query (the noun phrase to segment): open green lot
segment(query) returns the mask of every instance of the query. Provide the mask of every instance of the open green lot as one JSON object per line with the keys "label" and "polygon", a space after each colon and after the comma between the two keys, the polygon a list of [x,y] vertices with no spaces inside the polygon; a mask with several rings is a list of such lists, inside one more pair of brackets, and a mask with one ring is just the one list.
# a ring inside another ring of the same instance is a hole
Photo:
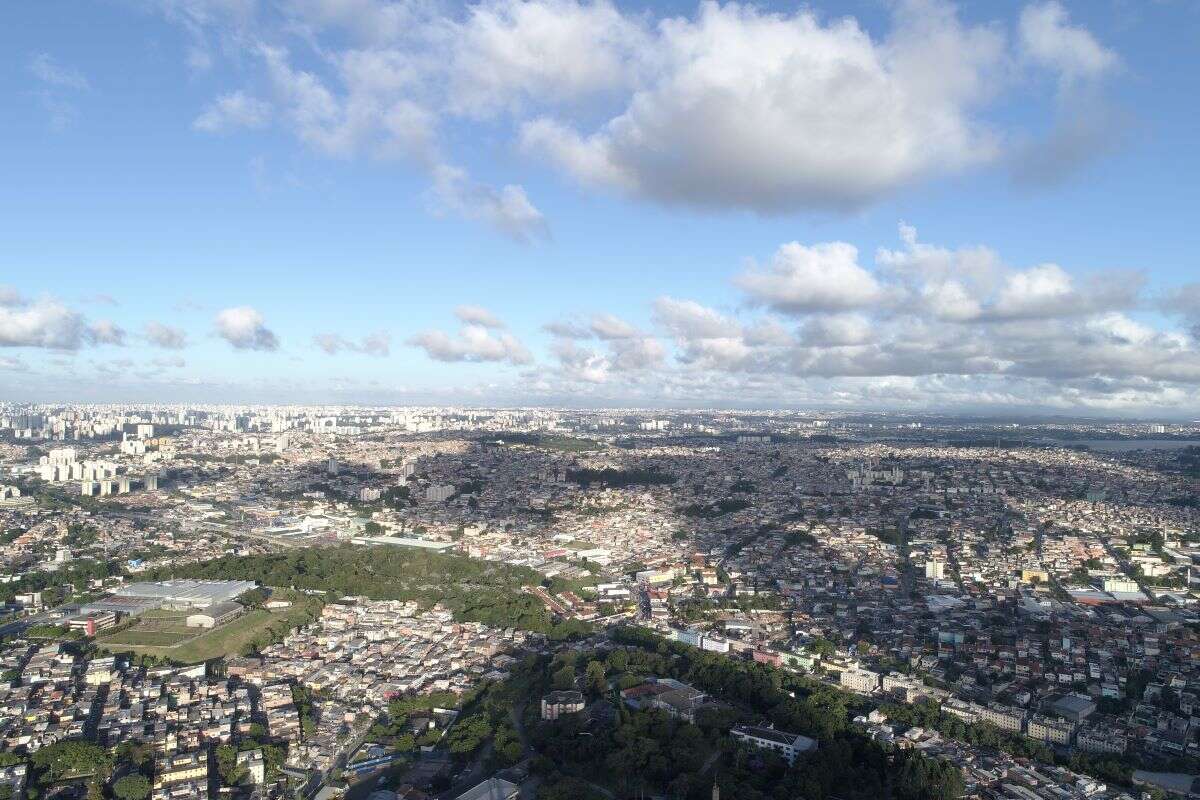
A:
{"label": "open green lot", "polygon": [[107,646],[112,645],[155,646],[165,647],[174,646],[195,636],[196,632],[182,633],[135,629],[128,629],[104,638],[102,644]]}
{"label": "open green lot", "polygon": [[253,642],[264,643],[270,638],[269,629],[292,628],[309,620],[313,602],[301,600],[291,607],[274,612],[263,609],[253,609],[227,624],[211,630],[189,629],[184,624],[185,615],[175,612],[156,612],[133,627],[107,636],[100,636],[96,643],[102,649],[111,652],[129,652],[166,658],[185,663],[196,663],[227,655],[237,655]]}

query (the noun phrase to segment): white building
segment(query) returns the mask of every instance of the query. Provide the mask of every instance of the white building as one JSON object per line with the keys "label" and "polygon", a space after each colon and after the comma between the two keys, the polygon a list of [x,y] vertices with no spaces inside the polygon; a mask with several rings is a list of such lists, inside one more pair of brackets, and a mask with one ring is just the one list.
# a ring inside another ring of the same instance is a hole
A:
{"label": "white building", "polygon": [[516,800],[519,794],[519,786],[503,779],[493,777],[482,782],[458,796],[455,800]]}
{"label": "white building", "polygon": [[866,670],[851,670],[842,670],[839,680],[840,685],[855,691],[865,693],[873,693],[880,687],[880,676],[876,673]]}
{"label": "white building", "polygon": [[738,725],[730,730],[731,736],[737,741],[749,744],[757,748],[774,752],[780,755],[788,764],[792,764],[798,755],[815,750],[818,746],[817,741],[808,737],[764,727]]}
{"label": "white building", "polygon": [[443,502],[451,497],[455,492],[455,487],[448,484],[433,484],[426,488],[424,492],[424,500],[431,502]]}

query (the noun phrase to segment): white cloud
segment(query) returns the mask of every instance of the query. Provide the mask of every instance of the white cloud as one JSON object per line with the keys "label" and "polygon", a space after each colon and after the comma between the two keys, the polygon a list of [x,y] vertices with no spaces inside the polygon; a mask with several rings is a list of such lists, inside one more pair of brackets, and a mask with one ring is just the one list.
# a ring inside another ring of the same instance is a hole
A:
{"label": "white cloud", "polygon": [[1138,322],[1119,312],[1111,312],[1089,319],[1085,324],[1085,329],[1095,334],[1103,340],[1116,345],[1145,345],[1155,340],[1160,334],[1152,328]]}
{"label": "white cloud", "polygon": [[276,334],[267,328],[263,317],[257,310],[249,306],[225,308],[216,315],[214,322],[217,335],[224,339],[235,349],[269,351],[277,350],[280,344]]}
{"label": "white cloud", "polygon": [[605,340],[625,340],[638,338],[643,335],[635,326],[613,314],[596,314],[591,319],[589,325],[590,332],[600,339]]}
{"label": "white cloud", "polygon": [[514,335],[493,329],[503,324],[496,320],[491,320],[497,324],[491,328],[472,322],[465,322],[460,328],[456,337],[437,330],[431,330],[420,333],[407,340],[409,345],[423,349],[430,359],[445,362],[503,362],[515,365],[530,364],[533,360],[532,355]]}
{"label": "white cloud", "polygon": [[79,71],[60,62],[48,53],[42,52],[33,55],[28,62],[29,71],[42,82],[48,85],[64,89],[77,90],[84,90],[89,88],[89,83],[86,77]]}
{"label": "white cloud", "polygon": [[794,241],[781,246],[766,269],[752,269],[739,276],[736,281],[753,302],[790,314],[852,310],[876,304],[884,298],[884,291],[876,278],[857,263],[858,249],[841,241],[806,246]]}
{"label": "white cloud", "polygon": [[1069,25],[1067,10],[1056,0],[1027,5],[1021,12],[1018,27],[1020,44],[1025,55],[1036,63],[1057,70],[1066,82],[1095,78],[1116,68],[1120,62],[1118,56],[1112,51],[1102,46],[1086,28]]}
{"label": "white cloud", "polygon": [[488,0],[469,7],[465,22],[454,26],[447,101],[454,112],[483,117],[502,110],[518,110],[523,105],[568,102],[630,86],[650,39],[639,20],[626,17],[607,0],[580,3],[575,0]]}
{"label": "white cloud", "polygon": [[[574,390],[608,398],[613,391],[633,403],[637,398],[676,403],[758,402],[773,406],[784,395],[795,402],[926,407],[988,407],[1122,410],[1161,404],[1178,409],[1200,398],[1200,341],[1130,316],[1141,307],[1139,276],[1116,272],[1081,276],[1049,263],[1023,269],[1008,267],[992,249],[979,246],[951,249],[919,242],[915,228],[901,226],[902,249],[878,251],[874,274],[859,264],[856,249],[847,244],[785,246],[770,268],[741,275],[738,280],[766,314],[738,320],[693,300],[660,296],[652,304],[654,322],[669,338],[651,339],[656,349],[652,381],[639,379],[638,369],[621,369],[613,355],[579,345],[581,340],[600,338],[587,324],[572,320],[547,325],[558,366],[541,376],[540,386],[558,386],[568,397]],[[1200,284],[1173,291],[1158,302],[1161,309],[1200,322]],[[795,335],[772,312],[803,318]]]}
{"label": "white cloud", "polygon": [[971,114],[990,95],[1003,59],[1003,37],[989,27],[963,27],[948,6],[934,2],[902,3],[889,38],[876,42],[851,18],[824,23],[813,12],[767,13],[750,6],[704,2],[695,19],[662,19],[651,47],[650,64],[623,111],[589,134],[548,115],[529,121],[521,136],[527,150],[548,156],[583,183],[612,187],[667,203],[776,212],[800,208],[845,209],[857,207],[924,176],[949,171],[991,159],[997,152],[995,139]]}
{"label": "white cloud", "polygon": [[694,301],[677,299],[665,296],[654,300],[654,316],[656,321],[675,335],[688,339],[713,338],[725,338],[739,335],[739,326],[715,310]]}
{"label": "white cloud", "polygon": [[174,327],[155,321],[150,321],[143,328],[143,336],[151,344],[158,347],[175,350],[184,348],[187,344],[187,335],[182,329]]}
{"label": "white cloud", "polygon": [[936,318],[948,321],[963,322],[979,318],[982,312],[980,302],[972,296],[964,284],[956,280],[949,279],[944,281],[927,283],[919,289],[922,305]]}
{"label": "white cloud", "polygon": [[120,346],[124,346],[126,338],[126,331],[113,322],[106,320],[101,320],[89,326],[86,334],[90,341],[96,344],[106,344]]}
{"label": "white cloud", "polygon": [[802,339],[806,345],[830,347],[862,345],[869,343],[873,335],[871,321],[861,314],[816,315],[807,320],[801,330]]}
{"label": "white cloud", "polygon": [[505,324],[490,311],[480,306],[472,305],[460,305],[454,309],[455,316],[462,322],[495,329],[504,328]]}
{"label": "white cloud", "polygon": [[607,341],[642,338],[646,335],[634,325],[616,315],[608,313],[594,314],[586,321],[575,319],[553,321],[544,325],[543,329],[557,337],[571,339],[584,339],[595,338]]}
{"label": "white cloud", "polygon": [[357,342],[333,333],[318,334],[313,337],[314,344],[328,355],[335,355],[343,351],[353,352],[378,357],[387,357],[390,353],[391,336],[385,332],[378,331],[367,335]]}
{"label": "white cloud", "polygon": [[84,317],[55,300],[46,298],[30,303],[11,290],[4,295],[4,302],[0,302],[0,347],[26,347],[75,350],[89,341],[88,329]]}
{"label": "white cloud", "polygon": [[1156,304],[1160,309],[1170,314],[1179,315],[1194,323],[1200,324],[1200,282],[1192,282],[1169,290],[1156,300]]}
{"label": "white cloud", "polygon": [[0,284],[0,307],[24,305],[26,301],[17,289],[10,285]]}
{"label": "white cloud", "polygon": [[1006,265],[992,249],[981,246],[950,249],[919,242],[915,228],[902,224],[900,231],[904,247],[896,250],[881,248],[875,257],[889,293],[897,296],[908,295],[901,306],[943,321],[964,323],[973,321],[1050,318],[1078,316],[1135,306],[1144,279],[1137,273],[1111,272],[1080,280],[1056,264],[1044,264],[1025,269],[1014,269]]}
{"label": "white cloud", "polygon": [[499,189],[473,181],[462,169],[442,164],[435,171],[432,191],[438,208],[453,211],[468,219],[482,221],[516,241],[527,242],[548,236],[548,226],[542,212],[531,203],[522,187],[515,185],[507,185]]}
{"label": "white cloud", "polygon": [[552,345],[551,349],[558,362],[562,375],[568,380],[597,384],[606,382],[610,378],[611,364],[608,359],[590,349],[580,347],[575,341],[568,339],[557,339]]}
{"label": "white cloud", "polygon": [[193,125],[195,129],[207,132],[216,133],[242,128],[261,128],[269,123],[271,111],[270,105],[239,90],[218,97],[194,120]]}
{"label": "white cloud", "polygon": [[663,362],[666,355],[666,349],[659,340],[651,337],[619,338],[609,340],[610,353],[609,358],[613,369],[622,372],[633,372],[658,367]]}
{"label": "white cloud", "polygon": [[47,53],[42,52],[32,55],[27,64],[29,72],[37,79],[40,88],[30,92],[48,116],[51,130],[58,132],[65,130],[74,122],[78,115],[78,110],[73,101],[73,95],[90,88],[90,84],[84,75],[77,70],[63,64]]}
{"label": "white cloud", "polygon": [[[477,121],[581,182],[670,205],[771,212],[855,209],[930,177],[993,162],[1016,143],[1028,145],[1020,129],[1000,129],[990,111],[1005,92],[1044,92],[1035,75],[1044,70],[1097,77],[1109,71],[1107,52],[1084,27],[1070,25],[1054,4],[1031,5],[1020,19],[1020,50],[1008,35],[1013,23],[964,24],[949,0],[898,0],[881,32],[874,35],[851,17],[827,18],[808,8],[778,13],[739,3],[701,2],[690,16],[657,17],[651,12],[626,12],[609,0],[479,0],[462,8],[414,0],[289,0],[280,14],[256,13],[253,3],[232,10],[195,0],[171,0],[168,14],[189,29],[207,55],[209,38],[229,39],[231,51],[258,53],[275,116],[301,141],[330,156],[401,158],[430,178],[436,208],[488,223],[520,240],[545,235],[545,219],[519,182],[483,182],[464,174],[446,132]],[[258,125],[266,112],[236,90],[198,118],[198,127],[224,129],[237,118]],[[1023,54],[1032,76],[1012,68]]]}
{"label": "white cloud", "polygon": [[[558,362],[558,375],[566,380],[590,383],[602,383],[618,377],[624,380],[636,380],[648,370],[660,368],[668,354],[662,342],[618,316],[610,313],[594,314],[586,323],[574,320],[553,322],[545,325],[544,329],[555,337],[550,349]],[[586,339],[598,340],[604,347],[606,352],[580,346],[577,342]]]}
{"label": "white cloud", "polygon": [[1000,317],[1027,317],[1052,316],[1063,311],[1063,303],[1074,294],[1073,280],[1062,268],[1054,264],[1045,264],[1009,275],[1000,290],[993,308],[994,312]]}

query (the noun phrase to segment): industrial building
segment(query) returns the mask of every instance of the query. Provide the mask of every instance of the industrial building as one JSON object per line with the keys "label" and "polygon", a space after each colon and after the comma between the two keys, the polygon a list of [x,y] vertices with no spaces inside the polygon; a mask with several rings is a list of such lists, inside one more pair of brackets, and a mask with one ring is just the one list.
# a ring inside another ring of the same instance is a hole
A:
{"label": "industrial building", "polygon": [[134,583],[120,588],[111,599],[140,598],[158,601],[158,606],[162,608],[181,610],[206,609],[214,605],[231,601],[242,594],[255,588],[257,583],[250,581],[231,581],[174,579],[165,581]]}

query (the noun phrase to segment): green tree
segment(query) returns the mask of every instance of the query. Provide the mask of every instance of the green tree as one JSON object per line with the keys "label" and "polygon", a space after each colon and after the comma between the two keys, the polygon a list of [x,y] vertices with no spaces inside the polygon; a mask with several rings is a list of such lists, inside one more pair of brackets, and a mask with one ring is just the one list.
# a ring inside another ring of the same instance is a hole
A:
{"label": "green tree", "polygon": [[586,670],[586,684],[589,690],[597,694],[602,694],[607,688],[606,672],[604,664],[601,662],[592,660],[588,664]]}
{"label": "green tree", "polygon": [[237,763],[237,750],[231,745],[219,745],[215,750],[218,772],[224,785],[229,786],[235,786],[245,778],[247,770]]}
{"label": "green tree", "polygon": [[47,774],[52,782],[65,776],[95,774],[106,774],[111,767],[111,760],[104,749],[93,743],[73,739],[58,742],[39,749],[33,754],[32,762],[35,767]]}
{"label": "green tree", "polygon": [[552,680],[553,687],[558,690],[567,690],[575,688],[575,671],[573,666],[567,665],[554,672]]}
{"label": "green tree", "polygon": [[144,800],[150,795],[151,785],[148,779],[141,775],[126,775],[116,781],[112,786],[114,795],[119,800]]}

